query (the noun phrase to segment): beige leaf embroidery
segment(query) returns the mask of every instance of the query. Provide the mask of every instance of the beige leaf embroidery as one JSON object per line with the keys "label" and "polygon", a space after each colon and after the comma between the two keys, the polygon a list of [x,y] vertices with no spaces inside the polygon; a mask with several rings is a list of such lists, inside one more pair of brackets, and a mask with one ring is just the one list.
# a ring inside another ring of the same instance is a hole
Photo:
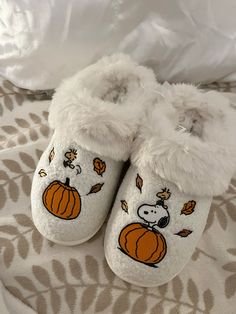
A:
{"label": "beige leaf embroidery", "polygon": [[37,173],[41,176],[39,177],[43,177],[47,176],[47,174],[45,170],[43,169],[39,169],[41,170]]}
{"label": "beige leaf embroidery", "polygon": [[79,263],[76,259],[72,258],[71,258],[69,262],[69,265],[70,271],[73,277],[77,279],[78,280],[80,280],[82,275],[82,271],[81,267]]}
{"label": "beige leaf embroidery", "polygon": [[99,158],[95,158],[93,161],[94,169],[94,171],[96,171],[98,175],[102,176],[103,174],[106,170],[106,163]]}
{"label": "beige leaf embroidery", "polygon": [[90,191],[87,195],[94,193],[95,193],[99,192],[104,184],[105,183],[99,183],[95,184],[95,185],[91,187]]}
{"label": "beige leaf embroidery", "polygon": [[184,205],[181,211],[181,215],[183,214],[185,215],[189,215],[193,213],[194,211],[195,205],[196,207],[196,202],[193,200],[191,200],[186,203]]}
{"label": "beige leaf embroidery", "polygon": [[210,311],[213,307],[214,303],[214,298],[212,293],[210,289],[207,289],[203,294],[203,298],[205,306],[205,309],[206,313],[210,313]]}
{"label": "beige leaf embroidery", "polygon": [[37,290],[32,280],[28,278],[25,276],[15,276],[15,280],[21,285],[23,289],[28,290],[26,291],[36,292]]}
{"label": "beige leaf embroidery", "polygon": [[[96,300],[95,307],[95,312],[101,312],[103,311],[110,306],[112,302],[112,299],[111,290],[109,286],[100,292]],[[135,311],[134,313],[136,313]]]}
{"label": "beige leaf embroidery", "polygon": [[61,298],[56,289],[52,289],[51,292],[51,303],[53,311],[53,313],[58,313],[60,312],[61,302]]}
{"label": "beige leaf embroidery", "polygon": [[16,103],[20,106],[21,106],[24,100],[24,96],[20,94],[16,94],[15,97]]}
{"label": "beige leaf embroidery", "polygon": [[189,279],[188,281],[187,290],[189,297],[192,303],[196,305],[199,301],[199,294],[198,289],[195,283],[192,279]]}
{"label": "beige leaf embroidery", "polygon": [[22,189],[25,194],[25,195],[29,196],[31,191],[31,180],[29,176],[25,175],[23,175],[21,181],[21,185]]}
{"label": "beige leaf embroidery", "polygon": [[98,267],[98,263],[96,259],[92,256],[90,255],[86,255],[85,260],[85,262],[86,270],[90,278],[94,280],[96,282],[98,282],[98,272],[99,274]]}
{"label": "beige leaf embroidery", "polygon": [[182,229],[182,230],[175,234],[176,235],[177,235],[181,237],[185,237],[189,236],[192,232],[191,230],[186,229]]}
{"label": "beige leaf embroidery", "polygon": [[18,200],[19,196],[19,189],[17,184],[12,180],[10,180],[8,186],[8,192],[10,197],[13,202],[16,202]]}
{"label": "beige leaf embroidery", "polygon": [[36,230],[33,230],[32,235],[32,244],[34,249],[36,253],[40,254],[42,248],[43,242],[43,238],[41,234]]}
{"label": "beige leaf embroidery", "polygon": [[20,158],[26,166],[34,170],[36,166],[34,159],[29,155],[23,152],[20,152],[19,154]]}
{"label": "beige leaf embroidery", "polygon": [[[126,290],[124,293],[120,294],[120,295],[116,300],[113,306],[113,310],[112,313],[117,314],[125,313],[129,309],[130,305],[129,295]],[[157,313],[159,314],[159,312],[155,312]]]}
{"label": "beige leaf embroidery", "polygon": [[13,215],[17,223],[22,226],[27,227],[32,227],[30,228],[34,227],[32,220],[26,215],[24,214],[16,214],[14,215]]}
{"label": "beige leaf embroidery", "polygon": [[29,128],[30,126],[29,122],[27,120],[20,118],[16,118],[15,120],[17,124],[18,125],[23,128]]}
{"label": "beige leaf embroidery", "polygon": [[14,247],[10,240],[5,238],[0,238],[0,249],[3,248],[4,248],[3,255],[3,257],[4,265],[7,267],[5,268],[9,268],[12,262],[14,255]]}
{"label": "beige leaf embroidery", "polygon": [[76,289],[72,286],[68,285],[67,287],[66,285],[65,292],[65,299],[70,309],[71,313],[73,313],[74,308],[76,301],[77,296],[76,291]]}
{"label": "beige leaf embroidery", "polygon": [[51,281],[49,276],[48,271],[41,267],[42,266],[33,265],[32,267],[32,271],[35,277],[40,283],[46,287],[50,287],[51,285]]}
{"label": "beige leaf embroidery", "polygon": [[126,201],[124,200],[119,201],[121,202],[121,207],[127,214],[128,212],[128,205]]}
{"label": "beige leaf embroidery", "polygon": [[0,208],[1,210],[4,206],[6,202],[7,198],[5,191],[3,187],[0,187]]}
{"label": "beige leaf embroidery", "polygon": [[57,260],[52,260],[52,268],[54,273],[59,281],[66,283],[67,279],[66,281],[66,274],[65,269],[61,262]]}
{"label": "beige leaf embroidery", "polygon": [[49,165],[51,162],[54,158],[55,155],[54,146],[50,152],[49,157]]}
{"label": "beige leaf embroidery", "polygon": [[37,313],[47,313],[47,305],[45,297],[42,295],[38,295],[36,299],[36,307]]}
{"label": "beige leaf embroidery", "polygon": [[85,289],[83,291],[82,296],[80,302],[80,306],[82,314],[83,313],[92,305],[95,299],[97,291],[97,286],[95,283],[94,285],[90,285]]}
{"label": "beige leaf embroidery", "polygon": [[26,238],[22,235],[19,238],[18,243],[17,241],[17,246],[18,252],[21,258],[26,259],[27,255],[28,257],[29,248],[29,244]]}
{"label": "beige leaf embroidery", "polygon": [[3,164],[12,172],[20,174],[24,172],[23,171],[19,164],[19,163],[14,160],[13,160],[6,159],[2,160]]}

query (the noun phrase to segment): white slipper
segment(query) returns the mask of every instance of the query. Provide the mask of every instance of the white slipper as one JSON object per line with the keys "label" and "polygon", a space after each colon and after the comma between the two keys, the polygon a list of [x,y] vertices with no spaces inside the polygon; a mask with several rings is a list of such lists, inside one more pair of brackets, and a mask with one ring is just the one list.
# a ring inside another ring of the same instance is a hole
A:
{"label": "white slipper", "polygon": [[50,109],[49,120],[50,125],[55,131],[49,146],[43,154],[36,169],[32,187],[32,214],[35,225],[42,235],[54,242],[69,245],[73,245],[84,242],[95,234],[103,223],[109,209],[116,190],[123,162],[129,157],[131,145],[137,129],[143,110],[152,98],[149,90],[156,88],[155,78],[152,71],[135,63],[127,56],[120,54],[109,57],[106,57],[70,78],[64,81],[55,93]]}
{"label": "white slipper", "polygon": [[108,264],[115,274],[124,280],[133,284],[146,287],[159,286],[169,281],[181,271],[190,258],[205,226],[213,195],[222,194],[227,188],[236,165],[236,145],[235,141],[236,123],[236,112],[230,107],[227,99],[216,92],[203,93],[191,85],[173,85],[168,89],[163,88],[163,96],[165,100],[160,100],[155,105],[150,107],[141,125],[138,137],[135,141],[131,160],[132,164],[126,175],[118,193],[106,230],[105,241],[105,254]]}

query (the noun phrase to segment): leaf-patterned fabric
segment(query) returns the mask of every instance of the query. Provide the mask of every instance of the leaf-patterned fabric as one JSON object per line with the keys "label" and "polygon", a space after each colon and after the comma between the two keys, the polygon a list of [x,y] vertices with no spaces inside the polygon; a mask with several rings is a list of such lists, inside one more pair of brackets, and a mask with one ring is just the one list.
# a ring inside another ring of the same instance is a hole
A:
{"label": "leaf-patterned fabric", "polygon": [[[181,314],[190,313],[219,314],[224,313],[231,314],[235,313],[236,301],[236,180],[233,179],[227,193],[214,199],[204,234],[190,261],[181,274],[172,281],[158,288],[142,288],[125,283],[114,275],[106,264],[103,251],[103,239],[105,226],[88,242],[79,246],[71,247],[66,247],[54,244],[42,237],[35,228],[32,222],[30,208],[30,198],[31,182],[34,170],[41,155],[48,144],[51,133],[47,123],[48,108],[52,91],[38,91],[32,92],[17,88],[5,80],[1,80],[0,85],[0,165],[0,277],[9,291],[40,314],[85,313],[121,314],[125,313],[146,314]],[[215,84],[206,87],[227,92],[231,92],[230,97],[236,99],[236,86],[227,84]],[[121,210],[129,210],[124,199]],[[137,185],[142,188],[140,178]]]}

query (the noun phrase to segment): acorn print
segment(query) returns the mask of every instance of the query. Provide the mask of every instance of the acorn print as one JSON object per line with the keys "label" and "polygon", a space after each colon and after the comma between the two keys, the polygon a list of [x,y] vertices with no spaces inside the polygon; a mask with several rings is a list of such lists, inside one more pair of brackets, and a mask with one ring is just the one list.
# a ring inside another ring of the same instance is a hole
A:
{"label": "acorn print", "polygon": [[70,186],[70,179],[66,178],[65,184],[58,180],[53,181],[45,190],[42,197],[43,203],[47,210],[53,215],[61,219],[70,220],[77,218],[80,213],[81,209],[81,200],[80,196],[78,192],[75,188]]}

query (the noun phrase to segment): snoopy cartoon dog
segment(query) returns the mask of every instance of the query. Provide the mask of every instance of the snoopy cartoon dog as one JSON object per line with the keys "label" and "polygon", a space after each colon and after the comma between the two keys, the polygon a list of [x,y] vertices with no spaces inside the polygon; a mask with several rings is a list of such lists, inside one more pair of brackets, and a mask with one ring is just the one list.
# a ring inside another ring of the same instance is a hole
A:
{"label": "snoopy cartoon dog", "polygon": [[169,189],[164,188],[166,189],[162,189],[162,192],[158,192],[156,195],[159,199],[154,205],[150,204],[143,204],[138,208],[137,213],[139,217],[145,221],[150,229],[154,229],[157,227],[162,228],[166,227],[169,223],[170,219],[170,215],[168,211],[168,207],[165,203],[165,200],[169,199],[171,195]]}

